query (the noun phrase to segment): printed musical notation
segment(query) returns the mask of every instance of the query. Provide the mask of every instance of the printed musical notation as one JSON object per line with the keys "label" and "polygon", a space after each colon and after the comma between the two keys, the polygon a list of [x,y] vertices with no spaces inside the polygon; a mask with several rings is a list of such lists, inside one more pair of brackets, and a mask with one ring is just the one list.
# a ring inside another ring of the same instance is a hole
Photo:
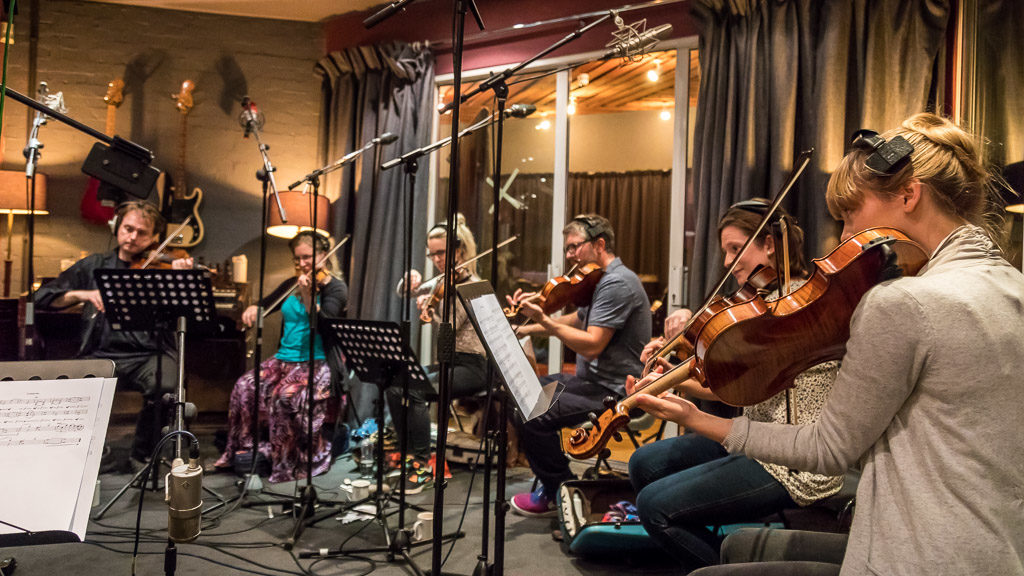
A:
{"label": "printed musical notation", "polygon": [[89,428],[90,405],[93,397],[76,395],[62,396],[44,396],[36,394],[30,394],[25,396],[0,399],[0,445],[5,447],[22,446],[64,447],[81,445],[85,440],[81,433]]}

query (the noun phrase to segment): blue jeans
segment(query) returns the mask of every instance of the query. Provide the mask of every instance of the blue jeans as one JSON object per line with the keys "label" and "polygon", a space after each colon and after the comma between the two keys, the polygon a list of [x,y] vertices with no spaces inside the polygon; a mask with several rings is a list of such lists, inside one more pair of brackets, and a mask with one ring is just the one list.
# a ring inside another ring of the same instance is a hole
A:
{"label": "blue jeans", "polygon": [[754,521],[781,509],[795,505],[785,488],[757,462],[742,455],[729,455],[719,443],[694,434],[666,439],[640,447],[632,456],[629,463],[630,478],[637,496],[638,513],[649,535],[688,570],[718,563],[720,539],[708,526]]}

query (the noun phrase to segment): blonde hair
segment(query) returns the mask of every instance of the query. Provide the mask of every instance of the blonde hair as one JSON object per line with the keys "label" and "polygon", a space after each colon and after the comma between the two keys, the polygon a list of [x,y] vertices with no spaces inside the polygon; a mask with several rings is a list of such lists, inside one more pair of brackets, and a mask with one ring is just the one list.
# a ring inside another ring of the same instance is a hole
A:
{"label": "blonde hair", "polygon": [[[466,220],[463,214],[457,212],[456,219],[456,250],[462,250],[463,261],[474,258],[477,254],[477,249],[474,237],[466,223]],[[432,227],[428,232],[427,239],[446,239],[449,227],[446,221],[442,221]],[[476,275],[476,261],[464,267],[472,274]]]}
{"label": "blonde hair", "polygon": [[932,196],[946,212],[972,224],[982,227],[994,238],[993,184],[991,175],[981,160],[978,143],[975,137],[947,119],[931,113],[919,113],[905,120],[899,128],[884,133],[882,137],[888,140],[900,135],[914,147],[909,162],[892,174],[880,174],[869,169],[865,163],[872,151],[857,147],[845,156],[828,183],[826,198],[829,210],[833,217],[840,219],[843,213],[858,208],[863,201],[865,190],[871,190],[884,197],[894,197],[914,179],[925,185],[933,192]]}
{"label": "blonde hair", "polygon": [[[293,253],[298,246],[302,244],[308,245],[313,247],[317,255],[317,259],[321,258],[323,254],[329,252],[334,246],[333,239],[310,230],[303,230],[289,240],[288,246]],[[337,258],[337,253],[330,255],[324,264],[324,268],[333,276],[339,279],[343,278]]]}

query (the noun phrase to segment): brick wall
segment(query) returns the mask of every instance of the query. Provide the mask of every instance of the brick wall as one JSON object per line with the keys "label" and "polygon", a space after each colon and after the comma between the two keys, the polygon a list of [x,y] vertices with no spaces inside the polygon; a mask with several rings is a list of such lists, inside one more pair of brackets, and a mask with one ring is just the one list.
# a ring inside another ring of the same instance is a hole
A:
{"label": "brick wall", "polygon": [[[220,262],[235,254],[248,254],[250,279],[255,278],[260,215],[260,188],[254,173],[262,164],[254,139],[244,139],[237,121],[240,95],[248,94],[266,115],[264,135],[282,187],[318,166],[317,149],[320,88],[312,70],[324,47],[319,24],[233,17],[65,0],[44,0],[40,5],[37,45],[37,80],[48,82],[51,92],[63,91],[69,115],[102,131],[107,113],[103,98],[108,82],[121,76],[129,80],[123,105],[117,111],[117,133],[153,150],[157,166],[173,173],[178,160],[180,116],[171,97],[186,78],[195,81],[195,104],[188,117],[189,132],[187,165],[188,185],[205,191],[201,214],[207,230],[206,240],[191,252],[209,262]],[[52,120],[40,132],[44,147],[38,171],[48,176],[49,215],[37,219],[36,276],[55,276],[61,259],[77,259],[81,252],[105,251],[112,246],[107,228],[86,222],[79,216],[79,202],[88,180],[79,170],[94,140]],[[23,2],[15,19],[15,43],[11,48],[8,78],[11,88],[34,95],[36,86],[29,86],[31,2]],[[5,141],[2,169],[24,170],[22,152],[32,111],[20,103],[7,100],[3,130]],[[14,247],[14,288],[20,287],[25,217],[17,217]],[[269,272],[291,273],[284,241],[272,241]]]}

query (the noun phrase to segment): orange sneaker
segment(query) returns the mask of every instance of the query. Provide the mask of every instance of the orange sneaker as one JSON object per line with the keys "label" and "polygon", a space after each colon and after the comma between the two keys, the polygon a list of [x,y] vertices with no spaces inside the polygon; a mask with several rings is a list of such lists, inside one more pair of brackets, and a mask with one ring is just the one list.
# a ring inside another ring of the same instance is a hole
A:
{"label": "orange sneaker", "polygon": [[[430,458],[428,462],[428,470],[436,477],[436,470],[435,472],[436,462],[436,453],[433,453]],[[446,479],[451,479],[452,477],[447,461],[445,461],[444,476],[442,476]]]}

